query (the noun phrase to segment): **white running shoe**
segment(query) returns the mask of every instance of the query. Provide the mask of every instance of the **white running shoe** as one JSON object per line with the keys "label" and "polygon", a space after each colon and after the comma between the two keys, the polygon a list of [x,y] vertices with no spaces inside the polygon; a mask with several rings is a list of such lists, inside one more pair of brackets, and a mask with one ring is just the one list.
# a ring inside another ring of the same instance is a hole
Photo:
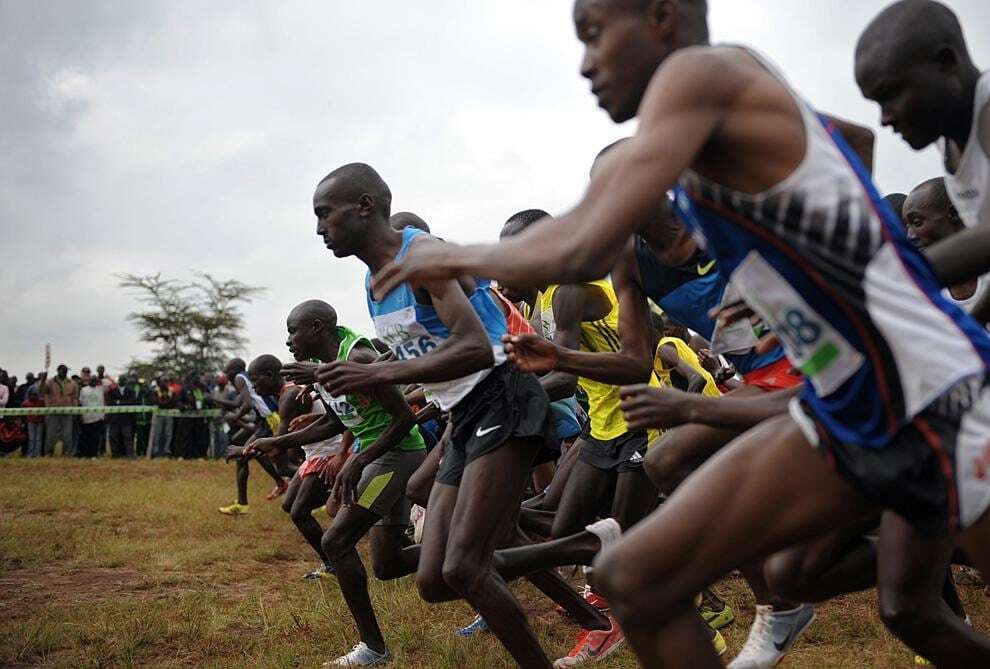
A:
{"label": "white running shoe", "polygon": [[387,650],[383,653],[379,653],[369,648],[364,642],[360,642],[347,654],[323,664],[323,668],[332,667],[361,667],[383,665],[388,663],[391,659]]}
{"label": "white running shoe", "polygon": [[778,664],[793,645],[796,639],[815,619],[815,608],[809,604],[803,604],[793,610],[775,612],[771,606],[757,605],[755,617],[746,642],[740,652],[728,666],[728,669],[770,669]]}

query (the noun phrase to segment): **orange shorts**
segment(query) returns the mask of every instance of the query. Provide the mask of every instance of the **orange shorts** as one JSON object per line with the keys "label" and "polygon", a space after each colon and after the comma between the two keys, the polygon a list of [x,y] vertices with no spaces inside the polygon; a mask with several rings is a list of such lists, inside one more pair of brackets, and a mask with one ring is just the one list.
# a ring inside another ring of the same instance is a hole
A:
{"label": "orange shorts", "polygon": [[789,360],[785,357],[770,365],[753,370],[743,376],[743,380],[746,385],[757,387],[766,392],[791,388],[803,382],[804,378],[800,371],[793,367]]}

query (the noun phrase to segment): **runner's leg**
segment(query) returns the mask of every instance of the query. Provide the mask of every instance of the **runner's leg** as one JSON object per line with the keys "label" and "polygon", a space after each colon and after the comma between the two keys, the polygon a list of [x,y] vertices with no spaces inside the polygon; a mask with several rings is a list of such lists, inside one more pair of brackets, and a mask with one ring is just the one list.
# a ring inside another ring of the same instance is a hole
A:
{"label": "runner's leg", "polygon": [[[694,608],[693,599],[700,590],[735,567],[830,530],[839,523],[860,521],[871,508],[853,486],[833,471],[822,456],[812,448],[790,416],[780,416],[749,431],[699,469],[673,497],[596,559],[596,585],[613,605],[614,610],[644,667],[721,667],[704,624]],[[709,531],[716,524],[724,530],[716,532]]]}

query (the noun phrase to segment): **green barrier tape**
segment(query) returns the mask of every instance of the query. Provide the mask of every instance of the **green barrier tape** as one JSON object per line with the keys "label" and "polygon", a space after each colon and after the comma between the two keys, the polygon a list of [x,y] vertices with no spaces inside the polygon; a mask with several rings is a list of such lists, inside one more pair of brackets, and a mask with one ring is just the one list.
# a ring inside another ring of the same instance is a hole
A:
{"label": "green barrier tape", "polygon": [[223,415],[223,411],[216,409],[193,411],[165,410],[150,406],[98,406],[94,407],[48,407],[26,408],[0,408],[0,418],[5,417],[41,415],[56,415],[109,414],[143,414],[148,413],[159,416],[184,418],[217,417]]}

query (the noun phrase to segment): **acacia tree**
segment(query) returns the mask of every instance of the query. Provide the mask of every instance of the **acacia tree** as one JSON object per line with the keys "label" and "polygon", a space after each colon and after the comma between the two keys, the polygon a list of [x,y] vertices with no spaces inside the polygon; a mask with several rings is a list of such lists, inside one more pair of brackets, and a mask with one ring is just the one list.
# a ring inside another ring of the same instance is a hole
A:
{"label": "acacia tree", "polygon": [[186,281],[164,277],[159,273],[152,275],[118,274],[121,287],[134,291],[144,308],[128,314],[127,318],[137,328],[141,340],[153,345],[151,358],[132,360],[130,368],[148,377],[151,371],[176,373],[183,376],[189,372],[220,369],[230,356],[243,350],[247,340],[243,333],[244,321],[241,306],[252,301],[266,289],[248,285],[236,280],[220,280],[205,272],[194,272],[193,279]]}

